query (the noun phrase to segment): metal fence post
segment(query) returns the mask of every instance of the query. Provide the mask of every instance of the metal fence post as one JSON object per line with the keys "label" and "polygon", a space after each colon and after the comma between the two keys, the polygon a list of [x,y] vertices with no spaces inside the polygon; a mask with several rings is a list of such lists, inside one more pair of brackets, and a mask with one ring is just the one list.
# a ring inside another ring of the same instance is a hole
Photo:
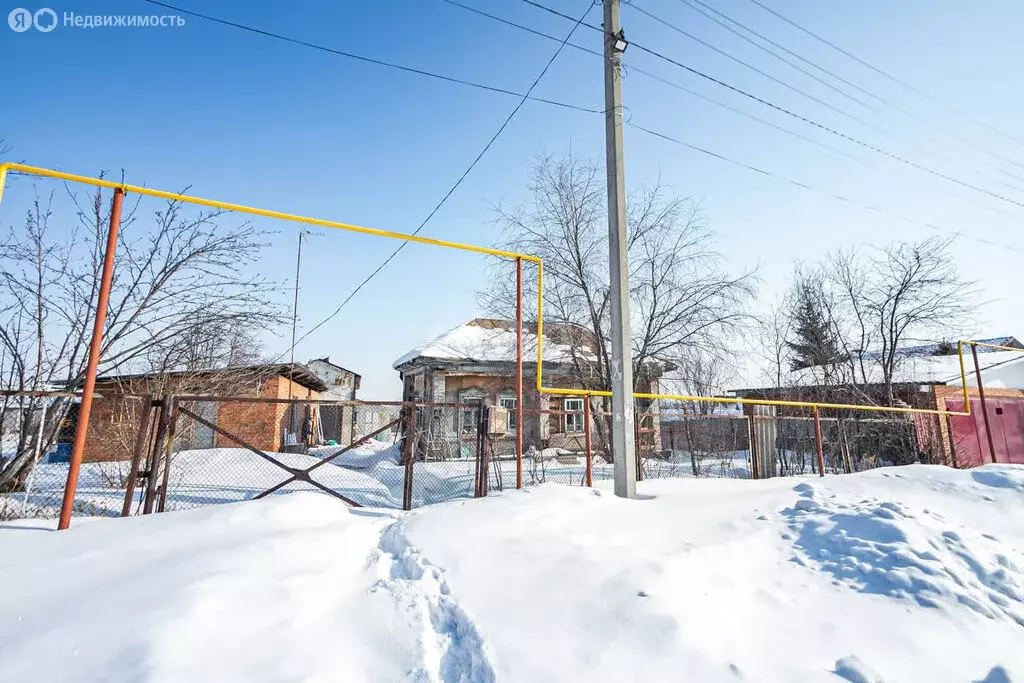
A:
{"label": "metal fence post", "polygon": [[643,450],[640,438],[640,420],[643,416],[637,414],[634,408],[634,449],[636,465],[635,472],[635,481],[643,481],[644,477],[642,455]]}
{"label": "metal fence post", "polygon": [[593,461],[592,452],[591,417],[591,396],[586,396],[584,400],[584,419],[585,441],[585,474],[586,486],[593,487],[592,470]]}
{"label": "metal fence post", "polygon": [[991,462],[993,464],[997,463],[997,459],[986,400],[977,353],[977,346],[973,343],[971,347],[982,414],[985,427]]}
{"label": "metal fence post", "polygon": [[159,491],[159,502],[157,512],[164,512],[170,475],[171,461],[178,416],[177,400],[173,397],[168,397],[168,409],[170,413],[167,435],[165,442],[163,476]]}
{"label": "metal fence post", "polygon": [[127,481],[125,495],[121,516],[126,518],[130,513],[141,465],[141,461],[143,452],[149,442],[151,417],[154,406],[153,396],[149,396],[141,403],[140,427],[134,449]]}
{"label": "metal fence post", "polygon": [[482,404],[480,410],[480,495],[482,497],[486,497],[488,493],[489,475],[489,467],[490,463],[488,450],[489,442],[488,436],[489,420],[489,409],[486,405]]}
{"label": "metal fence post", "polygon": [[69,527],[86,440],[100,357],[104,327],[112,280],[114,262],[124,194],[124,188],[118,188],[114,191],[100,282],[81,400],[58,525],[58,530],[63,530]]}
{"label": "metal fence post", "polygon": [[414,406],[408,406],[407,411],[406,428],[406,437],[403,447],[404,473],[403,498],[403,510],[410,511],[412,507],[413,482],[416,434],[416,415],[417,411]]}
{"label": "metal fence post", "polygon": [[754,418],[752,414],[744,414],[747,421],[748,439],[748,451],[750,459],[750,466],[751,478],[755,480],[759,478],[758,462],[756,452],[756,445],[754,423]]}
{"label": "metal fence post", "polygon": [[163,396],[159,404],[160,412],[157,425],[156,435],[146,473],[146,486],[143,505],[143,514],[149,514],[153,512],[155,500],[159,485],[159,477],[161,457],[170,418],[169,401],[167,396]]}
{"label": "metal fence post", "polygon": [[813,409],[813,413],[815,436],[816,448],[817,464],[820,477],[824,477],[824,470],[823,447],[819,408],[816,405]]}
{"label": "metal fence post", "polygon": [[516,488],[520,489],[523,485],[523,449],[524,409],[523,402],[524,398],[523,385],[523,342],[522,259],[517,257],[516,262],[516,400],[515,405],[516,427],[515,444],[516,466]]}

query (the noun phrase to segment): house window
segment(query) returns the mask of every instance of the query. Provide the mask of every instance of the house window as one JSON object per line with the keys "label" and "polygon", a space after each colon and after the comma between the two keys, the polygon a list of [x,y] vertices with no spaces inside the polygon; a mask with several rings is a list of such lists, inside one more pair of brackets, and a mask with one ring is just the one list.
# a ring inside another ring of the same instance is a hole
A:
{"label": "house window", "polygon": [[471,435],[476,433],[478,428],[478,423],[479,403],[475,401],[471,402],[478,405],[475,407],[466,407],[460,409],[460,430],[463,435]]}
{"label": "house window", "polygon": [[580,433],[584,431],[584,416],[582,412],[584,409],[584,399],[580,398],[570,398],[563,401],[563,408],[566,412],[565,417],[565,433]]}
{"label": "house window", "polygon": [[516,417],[516,397],[499,397],[499,406],[508,410],[507,421],[507,430],[511,432],[515,432],[517,428]]}

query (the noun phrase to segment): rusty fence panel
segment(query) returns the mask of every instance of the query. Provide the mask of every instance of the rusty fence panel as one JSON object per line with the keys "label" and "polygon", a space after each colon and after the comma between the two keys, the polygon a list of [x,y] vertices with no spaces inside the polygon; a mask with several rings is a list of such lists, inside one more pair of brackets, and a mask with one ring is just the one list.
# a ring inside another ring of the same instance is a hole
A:
{"label": "rusty fence panel", "polygon": [[[796,476],[812,474],[827,474],[851,473],[888,465],[900,465],[932,461],[932,455],[920,452],[917,422],[908,418],[862,418],[821,414],[818,420],[812,414],[804,416],[756,416],[752,418],[757,425],[773,425],[774,443],[767,446],[771,449],[773,470],[763,476]],[[816,421],[820,432],[820,442],[816,430]]]}

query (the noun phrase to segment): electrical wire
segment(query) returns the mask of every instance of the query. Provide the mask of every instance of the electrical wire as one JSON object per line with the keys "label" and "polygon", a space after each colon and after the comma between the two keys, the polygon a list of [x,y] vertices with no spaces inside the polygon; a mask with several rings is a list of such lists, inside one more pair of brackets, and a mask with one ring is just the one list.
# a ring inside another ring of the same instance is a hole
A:
{"label": "electrical wire", "polygon": [[[714,8],[701,0],[678,0],[711,21],[731,32],[750,44],[783,61],[801,72],[831,87],[828,83],[816,77],[737,30],[739,28],[791,56],[897,112],[920,123],[929,124],[924,118],[848,80],[815,62],[808,59],[741,22]],[[1010,164],[1024,168],[1019,162],[972,143],[959,135],[945,130],[945,135],[976,151]],[[1024,182],[1024,178],[997,166],[991,166],[992,169],[1018,181]]]}
{"label": "electrical wire", "polygon": [[749,0],[754,4],[788,24],[885,78],[911,92],[986,129],[1018,144],[1024,146],[1024,142],[1013,136],[997,129],[989,124],[965,112],[945,103],[915,87],[903,80],[879,68],[796,22],[788,18],[759,0]]}
{"label": "electrical wire", "polygon": [[[690,73],[767,107],[871,151],[939,178],[1014,205],[1024,209],[1024,202],[1017,201],[1002,194],[985,189],[882,149],[865,141],[842,132],[755,95],[715,77],[711,76],[631,39],[630,46],[682,69]],[[532,0],[521,0],[525,3],[561,17],[575,20],[570,16]],[[584,24],[590,28],[601,31],[600,27]]]}
{"label": "electrical wire", "polygon": [[705,47],[791,91],[853,121],[870,128],[877,129],[874,125],[856,116],[778,78],[757,67],[752,65],[717,47],[689,32],[643,8],[635,2],[630,2],[629,5],[633,10]]}
{"label": "electrical wire", "polygon": [[[586,0],[588,4],[587,9],[578,19],[574,19],[575,23],[517,104],[475,158],[442,198],[423,220],[411,235],[418,235],[427,224],[461,185],[465,179],[499,138],[530,97],[531,93],[538,85],[593,7],[592,0]],[[357,293],[391,262],[409,243],[403,241],[393,252],[352,290],[333,312],[301,336],[296,343],[301,342],[338,315],[345,306],[355,297]]]}
{"label": "electrical wire", "polygon": [[[878,112],[877,108],[850,94],[777,53],[770,50],[742,33],[723,21],[708,13],[711,12],[755,35],[767,42],[815,68],[858,90],[862,89],[848,82],[825,69],[809,61],[752,30],[699,0],[694,0],[701,8],[689,0],[678,0],[711,21],[724,28],[760,50],[772,56],[841,95],[873,111]],[[876,99],[880,98],[865,91],[864,93]],[[636,7],[635,2],[630,5]]]}
{"label": "electrical wire", "polygon": [[[878,167],[860,157],[764,119],[728,104],[687,88],[676,82],[664,78],[635,66],[631,62],[623,65],[629,73],[638,73],[715,105],[787,134],[848,158],[872,168]],[[560,43],[560,38],[464,4],[456,0],[444,0],[445,2],[506,25]],[[975,205],[986,210],[1016,219],[1020,219],[1017,215],[1002,209],[975,201]],[[603,53],[568,42],[568,46],[604,59]]]}
{"label": "electrical wire", "polygon": [[[861,163],[868,163],[862,159],[848,152],[762,118],[726,103],[690,89],[676,82],[667,79],[624,61],[623,66],[628,73],[637,73],[657,81],[721,108],[725,109],[796,138]],[[500,23],[555,42],[561,42],[561,38],[470,6],[456,0],[444,0],[444,2]],[[605,60],[604,53],[571,42],[566,45]]]}
{"label": "electrical wire", "polygon": [[1024,249],[994,242],[958,231],[950,230],[932,223],[927,223],[899,214],[889,213],[878,207],[789,178],[684,141],[669,135],[632,122],[627,122],[626,125],[652,136],[745,169],[763,176],[772,178],[807,191],[823,195],[877,213],[958,237],[962,237],[988,245],[997,247],[1019,253],[1024,253]]}
{"label": "electrical wire", "polygon": [[[523,98],[523,93],[503,88],[404,65],[329,47],[206,14],[183,8],[157,0],[141,0],[147,3],[176,11],[186,15],[293,44],[358,61],[435,79],[486,91]],[[545,98],[534,97],[527,94],[527,99],[558,107],[591,113],[603,113],[602,109],[590,108]]]}
{"label": "electrical wire", "polygon": [[[841,109],[833,106],[794,87],[767,73],[740,60],[696,37],[664,19],[644,9],[634,2],[629,5],[636,11],[665,26],[745,66],[773,81],[801,94],[818,103],[823,104],[830,109],[887,137],[893,139],[897,137],[883,128],[868,122]],[[941,154],[927,150],[914,143],[904,140],[903,142],[917,151],[937,158],[941,161],[948,163],[954,163],[951,159]],[[1004,182],[977,171],[972,172],[987,180],[1003,186],[1024,195],[1024,189]],[[906,161],[879,149],[875,150],[902,161]],[[921,164],[920,169],[932,173],[939,174]],[[947,177],[947,179],[963,184],[963,181]],[[972,189],[989,192],[980,186]],[[1024,203],[1019,204],[1024,207]]]}

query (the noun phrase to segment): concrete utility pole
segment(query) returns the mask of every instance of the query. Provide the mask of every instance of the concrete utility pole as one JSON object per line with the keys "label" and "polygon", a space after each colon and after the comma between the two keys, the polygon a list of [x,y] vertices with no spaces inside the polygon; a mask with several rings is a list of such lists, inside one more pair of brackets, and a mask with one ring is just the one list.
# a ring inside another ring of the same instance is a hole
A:
{"label": "concrete utility pole", "polygon": [[606,118],[606,153],[609,235],[609,254],[611,301],[611,338],[612,356],[610,372],[612,387],[612,451],[614,463],[614,491],[616,496],[630,498],[636,497],[636,458],[635,454],[633,388],[630,328],[628,265],[624,179],[621,75],[621,54],[627,45],[620,27],[619,0],[603,0],[604,18],[604,71]]}

